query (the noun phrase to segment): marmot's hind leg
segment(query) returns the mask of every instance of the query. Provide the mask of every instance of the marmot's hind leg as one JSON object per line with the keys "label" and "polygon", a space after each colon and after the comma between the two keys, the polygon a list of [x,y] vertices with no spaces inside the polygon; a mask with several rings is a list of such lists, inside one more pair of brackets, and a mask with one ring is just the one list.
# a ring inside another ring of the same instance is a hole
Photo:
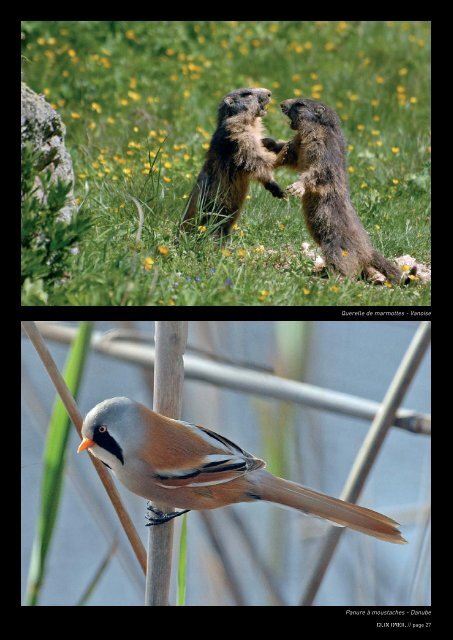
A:
{"label": "marmot's hind leg", "polygon": [[325,258],[327,268],[332,271],[343,276],[351,278],[357,277],[361,271],[360,261],[354,253],[346,250],[336,244],[328,243],[322,243],[321,246],[322,251]]}

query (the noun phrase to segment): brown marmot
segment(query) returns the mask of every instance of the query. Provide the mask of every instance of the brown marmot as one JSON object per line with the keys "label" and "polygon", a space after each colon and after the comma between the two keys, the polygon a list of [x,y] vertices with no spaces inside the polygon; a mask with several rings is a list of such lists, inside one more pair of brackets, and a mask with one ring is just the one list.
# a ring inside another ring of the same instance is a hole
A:
{"label": "brown marmot", "polygon": [[289,166],[300,172],[298,180],[287,188],[288,193],[301,197],[304,215],[310,234],[323,251],[328,268],[344,276],[355,277],[361,274],[367,277],[370,266],[383,274],[388,280],[400,281],[402,274],[398,267],[375,250],[350,200],[346,164],[346,145],[338,116],[334,110],[319,102],[310,99],[299,98],[285,100],[280,105],[283,113],[289,117],[291,128],[297,132],[293,139],[287,142],[263,138],[263,144],[278,155],[274,166]]}
{"label": "brown marmot", "polygon": [[244,88],[235,90],[224,96],[218,108],[218,126],[212,138],[205,162],[189,198],[182,223],[182,228],[187,230],[197,225],[213,224],[218,235],[227,235],[238,218],[248,191],[250,179],[258,180],[274,197],[285,198],[285,193],[273,179],[273,169],[276,158],[276,154],[266,149],[261,142],[263,131],[261,119],[266,113],[266,108],[272,92],[264,88]]}

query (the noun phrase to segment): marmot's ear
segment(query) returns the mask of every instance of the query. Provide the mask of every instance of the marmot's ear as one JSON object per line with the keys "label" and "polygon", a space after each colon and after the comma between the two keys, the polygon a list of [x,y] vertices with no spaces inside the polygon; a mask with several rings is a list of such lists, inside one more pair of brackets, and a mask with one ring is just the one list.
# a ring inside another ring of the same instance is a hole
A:
{"label": "marmot's ear", "polygon": [[223,100],[224,104],[228,105],[226,106],[230,106],[234,103],[234,99],[230,96],[226,96]]}
{"label": "marmot's ear", "polygon": [[324,126],[333,127],[335,124],[335,120],[332,116],[331,112],[323,106],[320,105],[316,107],[315,112],[319,122]]}

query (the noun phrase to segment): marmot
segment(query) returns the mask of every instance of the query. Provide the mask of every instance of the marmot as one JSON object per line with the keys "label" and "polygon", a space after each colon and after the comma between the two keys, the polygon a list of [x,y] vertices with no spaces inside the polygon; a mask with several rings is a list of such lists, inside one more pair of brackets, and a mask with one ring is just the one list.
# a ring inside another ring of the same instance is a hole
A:
{"label": "marmot", "polygon": [[402,273],[397,266],[382,256],[372,245],[368,235],[359,219],[350,199],[346,166],[346,144],[336,112],[320,102],[303,98],[285,100],[280,105],[283,113],[289,117],[291,129],[298,131],[292,140],[286,142],[263,138],[263,144],[278,155],[274,166],[289,166],[300,172],[298,180],[287,188],[288,192],[301,198],[305,218],[310,234],[323,251],[328,268],[348,277],[367,276],[369,267],[373,267],[390,280],[401,280]]}
{"label": "marmot", "polygon": [[244,88],[235,90],[224,96],[218,108],[218,126],[212,138],[205,162],[189,198],[181,227],[187,230],[194,226],[195,221],[200,225],[215,223],[218,235],[227,235],[238,218],[248,191],[250,180],[257,179],[274,197],[285,198],[285,193],[274,180],[273,171],[276,155],[264,147],[261,141],[263,134],[261,119],[266,113],[266,108],[272,92],[264,88]]}

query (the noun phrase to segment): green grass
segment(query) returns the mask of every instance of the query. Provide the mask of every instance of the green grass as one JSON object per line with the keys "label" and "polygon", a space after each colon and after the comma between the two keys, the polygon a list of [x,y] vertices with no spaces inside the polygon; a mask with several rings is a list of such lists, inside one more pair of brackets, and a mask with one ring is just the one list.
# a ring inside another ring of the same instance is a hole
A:
{"label": "green grass", "polygon": [[[301,243],[310,240],[296,199],[280,202],[258,185],[254,185],[234,236],[223,246],[201,232],[174,242],[186,199],[203,161],[205,149],[215,128],[217,103],[231,89],[251,85],[269,87],[274,95],[265,124],[272,137],[288,138],[292,135],[277,103],[300,92],[324,101],[338,110],[349,145],[350,184],[353,202],[375,246],[389,258],[408,253],[421,262],[430,262],[430,24],[421,22],[396,23],[356,22],[202,23],[162,22],[26,22],[22,24],[24,78],[31,88],[43,94],[59,110],[67,127],[67,145],[75,162],[76,194],[82,207],[88,209],[94,222],[81,241],[68,278],[48,292],[48,305],[429,305],[431,288],[417,284],[390,288],[312,275],[311,262],[300,254]],[[131,196],[142,202],[145,219],[139,244],[135,242],[139,216]],[[279,169],[277,178],[282,187],[295,180],[295,173]]]}

